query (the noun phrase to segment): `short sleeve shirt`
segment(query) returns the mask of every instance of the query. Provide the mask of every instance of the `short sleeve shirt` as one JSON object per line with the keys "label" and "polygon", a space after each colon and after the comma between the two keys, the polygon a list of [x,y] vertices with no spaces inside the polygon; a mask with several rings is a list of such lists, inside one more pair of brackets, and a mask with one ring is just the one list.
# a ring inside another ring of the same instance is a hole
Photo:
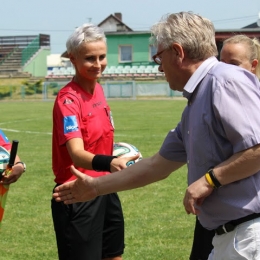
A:
{"label": "short sleeve shirt", "polygon": [[[207,173],[208,169],[217,165],[226,160],[234,154],[259,144],[260,142],[260,87],[258,79],[251,73],[239,67],[220,62],[214,57],[203,62],[202,64],[192,76],[184,88],[184,96],[188,99],[188,103],[184,111],[180,122],[175,129],[171,130],[165,140],[160,150],[160,155],[169,160],[186,162],[188,167],[188,183],[189,185]],[[206,198],[200,209],[199,218],[203,226],[209,229],[213,229],[227,222],[250,214],[256,212],[260,212],[260,174],[259,172],[250,177],[227,185],[219,189],[214,190],[212,194]]]}
{"label": "short sleeve shirt", "polygon": [[[76,178],[70,173],[70,166],[72,165],[72,161],[68,153],[66,146],[67,141],[73,138],[81,138],[84,143],[84,149],[94,154],[98,154],[111,155],[113,150],[113,144],[114,128],[113,126],[110,108],[106,102],[102,87],[100,84],[96,84],[93,95],[86,92],[74,82],[70,82],[63,88],[59,92],[54,104],[53,113],[53,129],[52,152],[52,161],[53,171],[55,175],[55,182],[60,184]],[[108,174],[108,172],[97,172],[92,170],[88,170],[78,167],[78,169],[88,175],[95,177]]]}

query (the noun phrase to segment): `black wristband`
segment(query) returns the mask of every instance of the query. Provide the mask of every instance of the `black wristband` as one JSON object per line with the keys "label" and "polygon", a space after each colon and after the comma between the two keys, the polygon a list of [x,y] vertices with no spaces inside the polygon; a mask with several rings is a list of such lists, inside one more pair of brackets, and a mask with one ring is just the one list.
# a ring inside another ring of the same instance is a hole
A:
{"label": "black wristband", "polygon": [[92,169],[96,171],[106,171],[111,172],[110,169],[110,165],[111,161],[115,158],[117,158],[117,156],[98,155],[95,155],[92,161]]}
{"label": "black wristband", "polygon": [[219,182],[214,173],[213,169],[209,169],[208,172],[211,178],[212,182],[213,182],[215,187],[218,188],[222,187],[221,183]]}

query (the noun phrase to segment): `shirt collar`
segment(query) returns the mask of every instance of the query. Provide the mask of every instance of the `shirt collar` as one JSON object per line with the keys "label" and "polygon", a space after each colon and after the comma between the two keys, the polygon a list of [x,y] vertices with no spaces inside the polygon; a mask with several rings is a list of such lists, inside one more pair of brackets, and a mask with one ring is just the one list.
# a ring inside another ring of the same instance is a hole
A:
{"label": "shirt collar", "polygon": [[189,99],[192,94],[196,88],[197,86],[206,75],[209,71],[218,61],[216,57],[210,57],[203,62],[193,74],[188,81],[185,86],[183,92],[183,96]]}

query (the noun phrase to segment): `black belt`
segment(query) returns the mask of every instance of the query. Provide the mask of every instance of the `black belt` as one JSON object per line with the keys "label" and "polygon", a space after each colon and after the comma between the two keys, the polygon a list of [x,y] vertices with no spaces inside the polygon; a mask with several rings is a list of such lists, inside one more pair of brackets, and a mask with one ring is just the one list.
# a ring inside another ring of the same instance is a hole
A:
{"label": "black belt", "polygon": [[218,235],[222,235],[222,234],[230,232],[234,230],[236,226],[237,226],[243,223],[254,219],[260,217],[260,213],[253,213],[253,214],[234,220],[233,220],[225,224],[220,226],[216,229],[215,228],[215,233]]}

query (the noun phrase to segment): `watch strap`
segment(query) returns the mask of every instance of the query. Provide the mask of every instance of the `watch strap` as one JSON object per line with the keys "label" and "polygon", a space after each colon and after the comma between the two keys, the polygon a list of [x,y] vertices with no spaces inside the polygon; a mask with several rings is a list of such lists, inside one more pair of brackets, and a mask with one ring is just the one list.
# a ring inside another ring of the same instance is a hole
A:
{"label": "watch strap", "polygon": [[22,164],[24,168],[24,173],[26,170],[26,164],[24,163],[25,162],[19,161],[15,163],[15,165],[20,164]]}

